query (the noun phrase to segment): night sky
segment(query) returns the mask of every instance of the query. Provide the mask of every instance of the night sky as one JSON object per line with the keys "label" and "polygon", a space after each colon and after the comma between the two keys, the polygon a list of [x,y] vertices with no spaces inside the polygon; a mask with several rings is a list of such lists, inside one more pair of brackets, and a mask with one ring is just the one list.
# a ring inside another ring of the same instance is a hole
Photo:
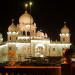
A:
{"label": "night sky", "polygon": [[[61,1],[61,0],[60,1],[54,0],[32,0],[33,4],[33,5],[31,9],[31,13],[33,17],[35,22],[36,22],[38,29],[39,30],[41,29],[42,31],[48,33],[49,37],[53,40],[56,41],[54,40],[59,39],[58,35],[60,32],[60,30],[63,26],[64,21],[67,21],[67,26],[70,28],[71,32],[71,42],[74,43],[75,43],[75,32],[74,34],[75,30],[75,11],[74,13],[75,8],[74,7],[75,5],[73,4],[74,2]],[[28,2],[30,0],[0,0],[0,31],[3,35],[5,41],[6,39],[6,32],[8,27],[11,23],[11,19],[14,18],[15,21],[14,21],[16,25],[18,22],[18,20],[21,14],[23,14],[25,10],[24,3]],[[28,7],[28,11],[29,13],[29,9]]]}

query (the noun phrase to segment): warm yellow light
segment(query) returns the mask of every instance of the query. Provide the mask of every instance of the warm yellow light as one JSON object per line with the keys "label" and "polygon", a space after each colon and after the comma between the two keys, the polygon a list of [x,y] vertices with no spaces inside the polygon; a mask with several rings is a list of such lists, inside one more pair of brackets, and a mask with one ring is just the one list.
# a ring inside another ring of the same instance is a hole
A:
{"label": "warm yellow light", "polygon": [[28,6],[27,2],[25,5],[26,9]]}
{"label": "warm yellow light", "polygon": [[30,7],[32,4],[32,2],[29,2]]}

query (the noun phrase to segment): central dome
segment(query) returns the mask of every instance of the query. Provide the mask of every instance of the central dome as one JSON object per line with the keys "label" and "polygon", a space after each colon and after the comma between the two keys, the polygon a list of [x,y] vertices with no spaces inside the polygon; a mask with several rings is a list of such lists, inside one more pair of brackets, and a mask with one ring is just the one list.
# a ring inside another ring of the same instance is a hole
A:
{"label": "central dome", "polygon": [[19,21],[20,24],[32,24],[34,21],[32,16],[31,16],[26,10],[24,14],[20,16]]}

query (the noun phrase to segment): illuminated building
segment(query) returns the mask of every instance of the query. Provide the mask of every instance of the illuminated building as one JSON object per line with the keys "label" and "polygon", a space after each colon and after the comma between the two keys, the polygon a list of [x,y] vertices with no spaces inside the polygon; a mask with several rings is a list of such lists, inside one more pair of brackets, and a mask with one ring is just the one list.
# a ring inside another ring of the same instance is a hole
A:
{"label": "illuminated building", "polygon": [[1,63],[7,61],[15,60],[16,61],[26,61],[26,58],[35,57],[44,57],[48,56],[53,57],[60,57],[58,56],[62,57],[64,52],[69,49],[71,44],[70,41],[70,31],[68,27],[67,27],[65,22],[64,21],[64,26],[61,30],[60,36],[59,34],[60,40],[58,41],[54,41],[50,40],[47,34],[48,33],[44,33],[41,31],[37,31],[36,28],[37,30],[37,26],[32,16],[26,11],[25,10],[24,14],[21,15],[19,19],[19,24],[15,25],[12,19],[12,24],[8,27],[7,38],[7,42],[3,42],[2,34],[0,34],[0,61]]}

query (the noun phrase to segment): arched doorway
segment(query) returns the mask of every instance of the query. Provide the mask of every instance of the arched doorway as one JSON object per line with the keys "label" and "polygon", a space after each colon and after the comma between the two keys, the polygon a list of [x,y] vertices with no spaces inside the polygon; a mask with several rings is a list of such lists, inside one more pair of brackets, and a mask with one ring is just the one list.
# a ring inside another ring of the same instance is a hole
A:
{"label": "arched doorway", "polygon": [[37,44],[35,47],[35,57],[44,57],[44,50],[45,48],[43,44]]}

